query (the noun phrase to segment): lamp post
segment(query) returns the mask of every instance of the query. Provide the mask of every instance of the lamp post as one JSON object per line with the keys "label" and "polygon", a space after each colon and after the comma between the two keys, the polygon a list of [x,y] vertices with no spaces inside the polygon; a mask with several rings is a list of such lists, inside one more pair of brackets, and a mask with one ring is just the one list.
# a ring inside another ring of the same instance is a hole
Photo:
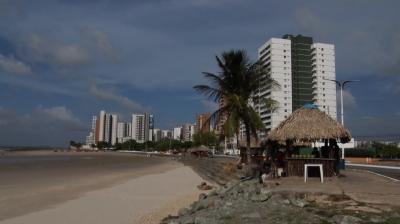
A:
{"label": "lamp post", "polygon": [[[344,127],[344,114],[343,97],[343,90],[346,84],[347,84],[351,82],[357,82],[361,80],[346,80],[342,81],[326,79],[324,77],[324,80],[335,82],[340,88],[340,95],[341,115],[341,123]],[[344,159],[344,148],[342,148],[342,159]]]}

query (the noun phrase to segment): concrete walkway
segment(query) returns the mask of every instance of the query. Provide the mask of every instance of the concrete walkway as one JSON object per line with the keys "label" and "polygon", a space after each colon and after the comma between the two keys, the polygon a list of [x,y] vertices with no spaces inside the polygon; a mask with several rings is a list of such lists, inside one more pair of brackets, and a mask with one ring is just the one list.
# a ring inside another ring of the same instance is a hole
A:
{"label": "concrete walkway", "polygon": [[365,171],[355,170],[347,170],[341,172],[341,177],[337,178],[336,177],[330,178],[324,178],[324,183],[320,183],[319,178],[309,178],[305,184],[303,177],[296,177],[282,178],[279,180],[280,184],[272,190],[278,192],[283,191],[287,191],[303,193],[313,193],[336,194],[345,194],[355,200],[360,202],[369,203],[384,204],[396,206],[400,206],[400,183],[392,181],[392,180],[369,173]]}

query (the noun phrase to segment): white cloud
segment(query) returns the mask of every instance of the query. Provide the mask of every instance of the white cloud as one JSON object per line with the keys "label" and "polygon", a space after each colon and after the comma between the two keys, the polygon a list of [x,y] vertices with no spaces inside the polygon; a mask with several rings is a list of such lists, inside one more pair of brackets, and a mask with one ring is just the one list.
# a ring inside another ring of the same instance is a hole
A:
{"label": "white cloud", "polygon": [[6,72],[13,74],[20,75],[24,75],[29,74],[32,72],[30,67],[26,64],[25,63],[14,58],[13,56],[7,57],[1,54],[0,55],[0,69]]}
{"label": "white cloud", "polygon": [[67,122],[76,123],[80,123],[79,119],[75,118],[70,110],[69,110],[64,106],[58,106],[49,108],[45,108],[41,106],[40,106],[36,108],[35,113],[38,114],[46,116],[53,119]]}
{"label": "white cloud", "polygon": [[102,100],[106,100],[115,102],[128,109],[139,112],[145,112],[150,110],[139,103],[138,103],[124,96],[118,94],[113,91],[114,90],[108,89],[100,89],[97,85],[92,83],[90,86],[89,91],[92,95]]}
{"label": "white cloud", "polygon": [[91,58],[88,50],[83,47],[79,45],[74,43],[70,44],[61,43],[51,39],[43,37],[37,34],[31,34],[25,41],[24,51],[29,57],[29,58],[35,62],[46,63],[50,64],[54,66],[72,66],[83,65],[89,63]]}

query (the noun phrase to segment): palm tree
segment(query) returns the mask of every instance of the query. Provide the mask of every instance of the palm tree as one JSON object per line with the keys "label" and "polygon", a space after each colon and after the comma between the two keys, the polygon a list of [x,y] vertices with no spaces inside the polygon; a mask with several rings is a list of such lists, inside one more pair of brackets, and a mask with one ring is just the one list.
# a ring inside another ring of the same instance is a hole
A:
{"label": "palm tree", "polygon": [[251,136],[257,139],[257,131],[263,129],[264,126],[256,110],[250,105],[259,101],[257,92],[259,89],[260,84],[265,85],[276,85],[276,84],[258,62],[252,63],[244,50],[232,50],[227,52],[223,52],[221,57],[215,56],[220,70],[217,74],[203,72],[205,78],[211,81],[211,85],[198,85],[194,86],[195,90],[205,95],[210,99],[216,102],[220,102],[223,98],[224,103],[211,115],[211,119],[216,123],[221,116],[226,116],[224,128],[228,135],[233,132],[237,134],[241,125],[245,127],[247,163],[251,164],[251,152],[250,150]]}

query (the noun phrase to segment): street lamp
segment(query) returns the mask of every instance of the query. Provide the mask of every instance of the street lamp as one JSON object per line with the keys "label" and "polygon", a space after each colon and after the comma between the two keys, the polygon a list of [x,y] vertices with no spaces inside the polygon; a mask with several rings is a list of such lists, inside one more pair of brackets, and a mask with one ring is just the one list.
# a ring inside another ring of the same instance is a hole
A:
{"label": "street lamp", "polygon": [[[352,82],[357,82],[361,80],[349,80],[341,81],[326,79],[324,77],[324,80],[335,82],[340,88],[340,95],[341,101],[340,99],[341,109],[341,123],[344,127],[344,117],[343,100],[343,90],[346,84]],[[344,159],[344,148],[342,148],[342,159]]]}
{"label": "street lamp", "polygon": [[324,80],[335,82],[340,88],[340,95],[341,101],[340,99],[341,109],[341,123],[344,127],[344,114],[343,110],[344,112],[343,105],[343,90],[346,84],[352,82],[357,82],[361,80],[349,80],[341,81],[326,79],[324,77]]}

